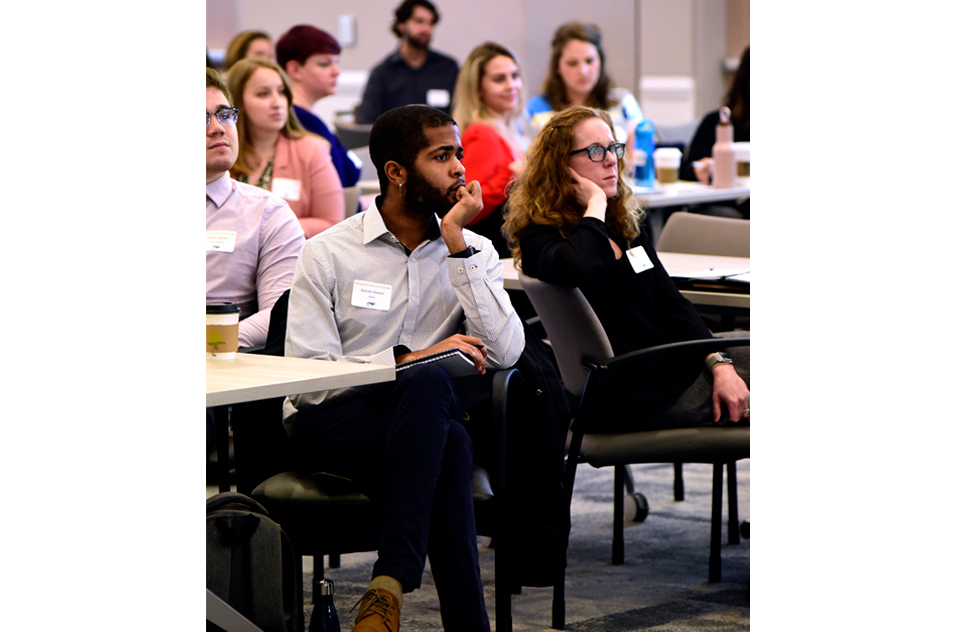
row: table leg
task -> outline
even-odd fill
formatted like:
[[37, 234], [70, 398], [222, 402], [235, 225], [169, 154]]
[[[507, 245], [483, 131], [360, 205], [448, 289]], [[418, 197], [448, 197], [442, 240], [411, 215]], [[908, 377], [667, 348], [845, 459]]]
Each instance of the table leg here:
[[217, 458], [218, 458], [217, 469], [219, 488], [220, 492], [230, 491], [229, 470], [229, 421], [228, 406], [218, 406], [213, 409], [215, 423]]

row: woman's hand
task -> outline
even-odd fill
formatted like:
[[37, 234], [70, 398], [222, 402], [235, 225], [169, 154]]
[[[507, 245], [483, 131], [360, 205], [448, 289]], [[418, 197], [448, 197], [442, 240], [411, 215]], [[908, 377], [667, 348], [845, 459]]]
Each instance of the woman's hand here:
[[719, 421], [722, 405], [727, 409], [729, 421], [735, 423], [743, 419], [749, 419], [749, 390], [744, 382], [735, 371], [732, 365], [726, 364], [716, 364], [713, 369], [713, 411], [715, 423]]
[[580, 204], [586, 208], [585, 217], [594, 217], [604, 222], [607, 204], [607, 197], [603, 190], [595, 183], [589, 179], [582, 176], [569, 166], [568, 168], [570, 173], [576, 199]]
[[702, 184], [710, 184], [713, 167], [713, 162], [712, 158], [701, 158], [701, 159], [692, 163], [696, 177]]

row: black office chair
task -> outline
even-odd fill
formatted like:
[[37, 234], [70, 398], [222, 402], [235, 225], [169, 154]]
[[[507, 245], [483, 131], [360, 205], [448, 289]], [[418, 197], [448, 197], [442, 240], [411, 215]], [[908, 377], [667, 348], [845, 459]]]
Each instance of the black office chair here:
[[[317, 595], [316, 583], [324, 577], [324, 556], [329, 556], [331, 568], [337, 567], [340, 554], [377, 550], [379, 539], [379, 504], [361, 492], [352, 481], [331, 475], [303, 476], [291, 470], [291, 443], [282, 426], [282, 397], [251, 404], [234, 431], [236, 446], [236, 471], [239, 491], [250, 488], [249, 495], [264, 506], [272, 517], [290, 537], [298, 563], [298, 582], [302, 582], [302, 555], [312, 555], [314, 560], [313, 595]], [[507, 485], [504, 467], [493, 467], [490, 473], [482, 467], [475, 467], [473, 482], [477, 535], [492, 536], [495, 550], [496, 630], [508, 631], [512, 630], [508, 561]], [[507, 456], [506, 428], [510, 388], [521, 377], [517, 369], [497, 370], [491, 378], [491, 407], [492, 447], [498, 463], [505, 463]], [[268, 339], [263, 352], [282, 356], [289, 294], [287, 290], [273, 308]]]
[[[578, 463], [587, 463], [593, 467], [613, 466], [615, 470], [612, 564], [624, 564], [624, 490], [628, 464], [659, 463], [713, 463], [713, 480], [710, 557], [708, 577], [711, 582], [720, 582], [721, 568], [720, 551], [723, 467], [727, 463], [730, 543], [739, 543], [735, 465], [737, 460], [749, 458], [749, 427], [704, 427], [597, 434], [587, 432], [594, 394], [586, 388], [592, 376], [632, 367], [643, 361], [660, 359], [664, 355], [694, 350], [701, 355], [733, 346], [749, 345], [749, 338], [720, 338], [664, 345], [615, 357], [603, 327], [579, 289], [548, 284], [519, 272], [519, 279], [535, 308], [548, 335], [566, 389], [580, 401], [571, 429], [565, 475], [565, 488], [572, 491]], [[564, 625], [564, 613], [555, 611], [552, 627], [562, 629]]]

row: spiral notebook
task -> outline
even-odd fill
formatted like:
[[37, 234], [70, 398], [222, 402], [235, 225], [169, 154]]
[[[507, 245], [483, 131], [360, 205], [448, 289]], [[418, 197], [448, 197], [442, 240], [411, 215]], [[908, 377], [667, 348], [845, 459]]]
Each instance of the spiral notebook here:
[[400, 372], [410, 367], [428, 363], [438, 363], [452, 378], [461, 377], [478, 374], [474, 364], [470, 357], [459, 349], [455, 348], [449, 350], [397, 365], [396, 372]]

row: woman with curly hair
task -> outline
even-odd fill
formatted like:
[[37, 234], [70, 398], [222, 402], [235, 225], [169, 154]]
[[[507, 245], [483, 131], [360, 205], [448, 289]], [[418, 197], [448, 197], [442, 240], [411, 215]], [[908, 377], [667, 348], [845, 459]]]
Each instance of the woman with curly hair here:
[[[608, 113], [593, 108], [573, 106], [556, 114], [547, 122], [526, 153], [525, 165], [512, 190], [504, 227], [515, 261], [525, 274], [551, 284], [579, 287], [602, 323], [616, 355], [662, 344], [713, 337], [691, 303], [682, 296], [661, 264], [646, 231], [641, 230], [642, 214], [624, 174], [624, 146], [616, 140]], [[670, 358], [642, 371], [613, 377], [597, 384], [604, 394], [594, 431], [614, 432], [634, 429], [634, 417], [625, 412], [640, 410], [640, 428], [691, 426], [724, 421], [749, 423], [749, 347], [737, 347], [724, 354]]]

